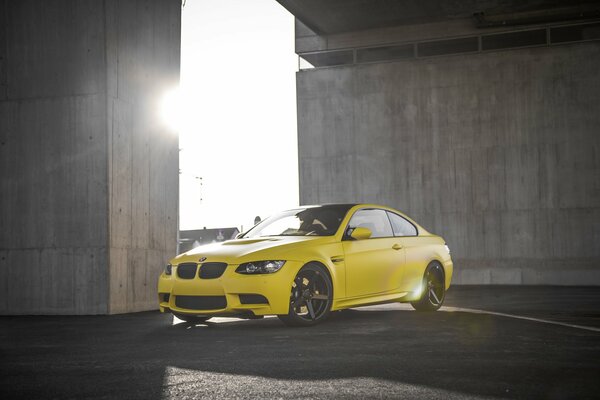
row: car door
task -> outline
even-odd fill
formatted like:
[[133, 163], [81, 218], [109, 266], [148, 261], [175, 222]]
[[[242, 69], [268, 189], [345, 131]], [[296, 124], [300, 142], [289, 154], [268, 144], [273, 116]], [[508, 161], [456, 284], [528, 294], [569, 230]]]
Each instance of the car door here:
[[[398, 288], [401, 281], [402, 267], [404, 260], [404, 252], [394, 236], [391, 224], [385, 210], [377, 209], [362, 209], [355, 212], [349, 223], [344, 236], [343, 243], [346, 271], [346, 292], [348, 297], [354, 297], [387, 292]], [[350, 235], [355, 227], [364, 227], [370, 229], [372, 233], [371, 237], [367, 239], [355, 240]]]
[[398, 282], [400, 291], [412, 291], [421, 284], [425, 267], [423, 263], [423, 258], [422, 249], [419, 244], [419, 240], [417, 228], [409, 221], [405, 218], [391, 211], [387, 211], [397, 243], [401, 245], [404, 252], [405, 261], [402, 267], [402, 280]]

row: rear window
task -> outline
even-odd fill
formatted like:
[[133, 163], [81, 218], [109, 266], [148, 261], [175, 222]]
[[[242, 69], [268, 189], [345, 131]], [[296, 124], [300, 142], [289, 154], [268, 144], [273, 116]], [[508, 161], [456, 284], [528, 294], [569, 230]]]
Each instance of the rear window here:
[[404, 218], [396, 214], [391, 212], [387, 212], [393, 229], [394, 236], [417, 236], [417, 230], [414, 225]]

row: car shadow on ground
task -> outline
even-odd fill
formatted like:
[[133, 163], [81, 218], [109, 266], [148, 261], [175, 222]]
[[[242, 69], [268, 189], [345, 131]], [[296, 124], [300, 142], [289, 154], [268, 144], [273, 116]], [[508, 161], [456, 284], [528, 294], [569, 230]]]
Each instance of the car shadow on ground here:
[[[253, 321], [224, 321], [195, 325], [180, 323], [156, 330], [151, 335], [178, 343], [170, 349], [166, 364], [173, 368], [223, 374], [227, 376], [255, 376], [280, 380], [323, 381], [342, 380], [347, 387], [355, 380], [359, 386], [376, 386], [386, 382], [438, 389], [446, 392], [508, 398], [565, 398], [594, 387], [600, 389], [594, 379], [598, 370], [591, 355], [582, 349], [577, 351], [578, 343], [595, 334], [570, 331], [566, 328], [542, 327], [530, 322], [509, 320], [489, 315], [477, 315], [459, 312], [419, 313], [405, 310], [365, 311], [348, 310], [334, 313], [328, 321], [312, 328], [292, 329], [284, 326], [275, 318]], [[596, 346], [594, 353], [600, 355]]]
[[205, 324], [191, 325], [174, 320], [172, 316], [151, 312], [126, 315], [87, 317], [5, 317], [0, 320], [0, 394], [2, 398], [136, 398], [153, 399], [174, 397], [239, 398], [364, 398], [368, 397], [397, 398], [592, 398], [599, 393], [600, 334], [593, 332], [490, 315], [453, 312], [418, 313], [402, 307], [374, 307], [333, 313], [328, 321], [310, 328], [288, 328], [276, 318], [257, 320], [216, 319]]

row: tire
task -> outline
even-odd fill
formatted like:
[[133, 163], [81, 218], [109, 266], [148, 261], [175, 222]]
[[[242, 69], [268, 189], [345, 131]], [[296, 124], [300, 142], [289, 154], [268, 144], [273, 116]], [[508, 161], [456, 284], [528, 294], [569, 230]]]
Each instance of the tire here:
[[290, 298], [290, 305], [288, 315], [278, 315], [279, 319], [288, 326], [303, 327], [316, 325], [327, 318], [331, 310], [333, 295], [333, 288], [331, 280], [325, 268], [318, 264], [306, 264], [298, 273], [292, 283]]
[[211, 318], [212, 317], [205, 316], [187, 315], [185, 314], [173, 313], [174, 316], [181, 320], [185, 321], [186, 323], [193, 324], [200, 324], [205, 322]]
[[442, 266], [437, 262], [432, 262], [427, 268], [423, 277], [422, 286], [423, 290], [420, 299], [411, 303], [413, 308], [418, 311], [437, 311], [442, 305], [445, 298], [445, 275]]

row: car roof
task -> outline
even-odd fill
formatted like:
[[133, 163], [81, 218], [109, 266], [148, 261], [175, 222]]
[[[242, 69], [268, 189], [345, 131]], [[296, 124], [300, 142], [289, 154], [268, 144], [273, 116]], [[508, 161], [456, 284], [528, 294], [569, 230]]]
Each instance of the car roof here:
[[431, 235], [431, 233], [424, 228], [412, 218], [407, 215], [403, 212], [395, 208], [378, 204], [370, 203], [328, 203], [320, 205], [311, 205], [301, 206], [297, 209], [302, 209], [314, 207], [319, 207], [336, 206], [340, 207], [343, 206], [348, 207], [348, 212], [353, 208], [374, 208], [381, 209], [400, 214], [400, 215], [408, 220], [414, 225], [416, 226], [420, 236], [423, 235]]
[[355, 206], [360, 205], [360, 203], [325, 203], [323, 204], [302, 205], [301, 204], [298, 208], [305, 208], [326, 207], [333, 206], [340, 207], [344, 206], [350, 208], [351, 208]]

